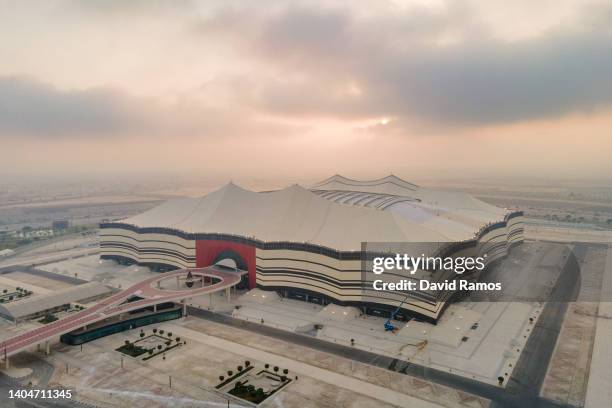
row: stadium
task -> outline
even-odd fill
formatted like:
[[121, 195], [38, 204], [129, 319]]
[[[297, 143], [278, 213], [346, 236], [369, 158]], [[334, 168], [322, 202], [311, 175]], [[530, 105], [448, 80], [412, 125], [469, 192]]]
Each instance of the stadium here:
[[[101, 257], [123, 263], [144, 265], [158, 271], [223, 264], [246, 272], [240, 287], [277, 291], [281, 296], [322, 304], [333, 303], [358, 307], [364, 313], [386, 317], [403, 299], [403, 293], [386, 292], [374, 294], [367, 290], [367, 261], [371, 253], [366, 243], [390, 243], [384, 251], [392, 251], [393, 243], [453, 243], [445, 246], [435, 245], [436, 250], [452, 256], [487, 253], [487, 266], [506, 256], [511, 247], [523, 241], [522, 213], [492, 206], [465, 193], [423, 188], [394, 176], [368, 181], [358, 181], [336, 175], [309, 188], [294, 185], [280, 190], [261, 192], [249, 191], [231, 183], [202, 197], [173, 199], [139, 215], [117, 222], [102, 223], [100, 233]], [[436, 322], [454, 294], [450, 292], [423, 292], [405, 301], [397, 319], [415, 318]], [[448, 277], [440, 275], [435, 279], [442, 280]], [[480, 276], [470, 276], [473, 281]]]

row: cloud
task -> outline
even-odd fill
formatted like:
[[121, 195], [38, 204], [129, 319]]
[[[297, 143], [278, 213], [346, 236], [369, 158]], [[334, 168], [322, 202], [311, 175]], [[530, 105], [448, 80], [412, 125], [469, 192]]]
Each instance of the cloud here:
[[62, 90], [25, 77], [0, 77], [0, 137], [22, 136], [51, 138], [72, 137], [91, 138], [98, 137], [143, 136], [197, 137], [206, 138], [222, 137], [231, 138], [264, 135], [268, 136], [289, 135], [299, 131], [304, 127], [276, 122], [256, 115], [234, 106], [203, 106], [200, 100], [184, 97], [170, 104], [162, 104], [151, 98], [138, 98], [116, 90], [105, 88], [78, 90]]
[[395, 10], [369, 14], [358, 13], [354, 9], [295, 6], [274, 9], [252, 8], [248, 10], [226, 9], [202, 23], [200, 28], [211, 27], [216, 35], [225, 35], [243, 46], [246, 52], [268, 64], [274, 74], [259, 78], [251, 93], [251, 100], [260, 108], [277, 114], [370, 117], [384, 115], [447, 126], [477, 126], [563, 116], [567, 114], [608, 108], [612, 103], [612, 31], [612, 8], [588, 8], [573, 20], [548, 29], [539, 35], [512, 41], [496, 37], [479, 19], [477, 10], [449, 1], [445, 8]]
[[64, 135], [89, 135], [125, 132], [142, 127], [145, 123], [144, 118], [134, 110], [133, 101], [120, 93], [107, 89], [96, 89], [80, 91], [63, 91], [33, 80], [21, 77], [0, 77], [0, 134], [39, 135], [59, 136]]
[[399, 115], [414, 116], [436, 122], [465, 125], [491, 124], [560, 116], [574, 112], [586, 112], [612, 104], [612, 50], [609, 45], [612, 38], [591, 33], [565, 36], [556, 35], [517, 44], [502, 43], [493, 41], [477, 44], [463, 45], [440, 51], [422, 50], [416, 53], [392, 55], [376, 66], [364, 64], [360, 67], [366, 82], [374, 85], [374, 94], [379, 93], [376, 100], [390, 112]]
[[[26, 59], [20, 45], [4, 56], [12, 62], [1, 74], [25, 73], [66, 87], [59, 89], [21, 77], [6, 77], [0, 80], [0, 133], [67, 135], [136, 133], [234, 137], [243, 134], [274, 134], [297, 131], [289, 122], [307, 125], [312, 117], [324, 117], [358, 126], [381, 117], [393, 117], [393, 126], [379, 127], [385, 131], [447, 127], [475, 127], [557, 117], [609, 108], [612, 102], [612, 47], [612, 7], [587, 6], [567, 20], [550, 19], [540, 31], [531, 27], [530, 34], [505, 37], [483, 16], [503, 8], [482, 0], [458, 1], [421, 2], [373, 1], [268, 2], [265, 8], [254, 2], [227, 1], [195, 2], [154, 1], [154, 5], [139, 0], [124, 7], [120, 1], [86, 3], [68, 0], [51, 15], [42, 12], [37, 30], [47, 34], [7, 41], [8, 45], [30, 40]], [[57, 42], [67, 38], [60, 63], [40, 64], [37, 58], [50, 48], [44, 38]], [[532, 14], [526, 4], [513, 7], [530, 18], [548, 9], [540, 4]], [[87, 50], [70, 41], [80, 34], [88, 36]], [[75, 19], [85, 22], [74, 31], [63, 31]], [[504, 33], [512, 32], [513, 21], [503, 21]], [[103, 87], [109, 82], [122, 88], [125, 92]], [[24, 5], [24, 16], [32, 12]], [[25, 33], [39, 33], [29, 27]], [[131, 93], [149, 97], [136, 98]]]
[[161, 14], [191, 12], [195, 9], [195, 2], [191, 0], [132, 0], [127, 2], [122, 0], [89, 1], [75, 0], [68, 0], [63, 2], [63, 8], [69, 10], [76, 10], [92, 14], [117, 16], [127, 16], [130, 18], [147, 17]]

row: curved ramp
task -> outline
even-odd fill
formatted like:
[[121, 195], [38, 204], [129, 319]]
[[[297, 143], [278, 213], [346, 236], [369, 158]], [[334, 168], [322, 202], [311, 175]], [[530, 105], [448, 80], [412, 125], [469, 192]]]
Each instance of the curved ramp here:
[[[241, 278], [239, 274], [224, 272], [214, 268], [194, 268], [178, 270], [152, 277], [135, 284], [130, 287], [103, 300], [91, 307], [56, 321], [20, 334], [4, 341], [0, 342], [0, 357], [6, 358], [27, 348], [76, 329], [123, 313], [167, 302], [180, 301], [196, 296], [217, 292], [231, 287], [239, 283]], [[158, 282], [172, 278], [185, 276], [190, 272], [195, 277], [210, 277], [218, 282], [202, 287], [183, 290], [170, 290], [157, 288]], [[143, 299], [127, 303], [127, 299], [132, 296], [137, 296]]]

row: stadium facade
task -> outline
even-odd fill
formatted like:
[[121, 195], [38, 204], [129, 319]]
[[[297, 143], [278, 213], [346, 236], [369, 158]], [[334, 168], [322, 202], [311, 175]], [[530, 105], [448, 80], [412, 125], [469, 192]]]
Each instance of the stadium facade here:
[[[239, 269], [248, 271], [242, 286], [277, 291], [285, 296], [322, 304], [333, 303], [356, 306], [370, 314], [387, 316], [403, 297], [401, 293], [388, 293], [371, 296], [364, 291], [363, 272], [366, 253], [363, 242], [393, 243], [412, 242], [454, 242], [447, 255], [487, 253], [487, 263], [491, 264], [505, 256], [512, 245], [523, 242], [522, 213], [492, 206], [465, 193], [434, 190], [420, 187], [394, 176], [370, 181], [357, 181], [336, 175], [307, 189], [297, 185], [280, 190], [267, 192], [248, 191], [231, 183], [203, 197], [173, 199], [139, 215], [119, 222], [103, 223], [100, 231], [101, 257], [124, 263], [136, 263], [160, 270], [209, 266], [231, 258]], [[401, 317], [415, 316], [435, 322], [452, 297], [452, 293], [424, 293], [403, 304]]]

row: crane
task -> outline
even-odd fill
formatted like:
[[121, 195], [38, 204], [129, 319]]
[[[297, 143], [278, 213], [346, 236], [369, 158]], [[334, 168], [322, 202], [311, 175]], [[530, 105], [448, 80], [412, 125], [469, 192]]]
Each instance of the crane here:
[[392, 321], [400, 310], [402, 305], [407, 301], [408, 295], [406, 295], [397, 307], [390, 315], [387, 321], [384, 323], [384, 327], [385, 331], [390, 331], [394, 332], [398, 328], [393, 325], [391, 321]]

